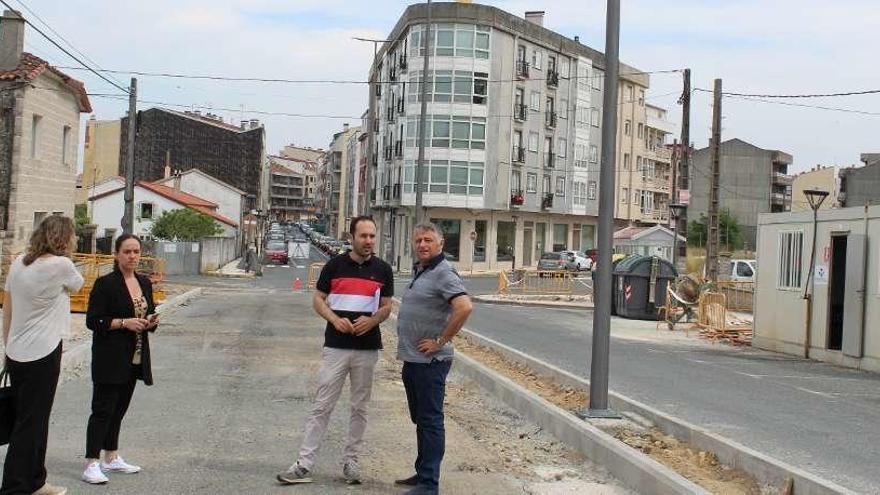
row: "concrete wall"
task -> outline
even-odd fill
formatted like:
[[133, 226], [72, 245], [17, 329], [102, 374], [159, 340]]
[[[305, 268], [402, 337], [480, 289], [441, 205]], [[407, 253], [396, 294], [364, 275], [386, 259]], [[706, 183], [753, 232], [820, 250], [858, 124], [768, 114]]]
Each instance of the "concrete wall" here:
[[[806, 302], [802, 296], [808, 268], [812, 238], [812, 213], [760, 214], [757, 253], [758, 267], [755, 299], [754, 346], [788, 354], [803, 355], [804, 350], [806, 322]], [[830, 254], [831, 234], [867, 234], [868, 238], [865, 269], [864, 354], [861, 358], [846, 356], [842, 352], [828, 349], [829, 287], [827, 280], [817, 277], [814, 296], [810, 338], [810, 357], [840, 365], [880, 372], [880, 281], [880, 205], [867, 208], [850, 208], [820, 211], [816, 246], [816, 266], [830, 270], [830, 261], [826, 261], [826, 248]], [[777, 289], [777, 280], [779, 269], [779, 236], [782, 231], [804, 231], [802, 274], [802, 287], [798, 289]]]
[[[735, 139], [721, 142], [719, 207], [722, 211], [727, 209], [743, 228], [743, 233], [748, 249], [755, 246], [758, 213], [770, 213], [771, 172], [772, 174], [771, 152]], [[690, 203], [688, 209], [688, 221], [699, 220], [701, 214], [708, 216], [708, 211], [711, 170], [711, 149], [707, 147], [694, 152], [690, 168]]]
[[[0, 272], [4, 269], [15, 255], [23, 251], [34, 228], [35, 215], [58, 213], [73, 217], [77, 167], [77, 149], [80, 115], [78, 99], [67, 86], [46, 71], [34, 80], [34, 85], [52, 90], [44, 90], [28, 88], [16, 91], [13, 146], [8, 228], [0, 259]], [[32, 133], [34, 115], [41, 117], [35, 143]], [[66, 154], [62, 150], [64, 125], [69, 127]], [[37, 152], [32, 157], [32, 143]]]
[[846, 194], [845, 197], [844, 206], [858, 207], [867, 204], [880, 204], [880, 163], [874, 163], [863, 167], [851, 168], [843, 170]]
[[226, 237], [207, 237], [200, 240], [201, 248], [201, 264], [200, 271], [203, 273], [209, 271], [215, 271], [222, 267], [229, 262], [237, 258], [240, 254], [240, 244], [236, 238]]
[[77, 203], [83, 203], [87, 200], [88, 188], [94, 184], [110, 177], [120, 175], [119, 151], [120, 145], [121, 122], [117, 120], [102, 121], [91, 119], [87, 123], [84, 149], [82, 179], [82, 188], [77, 197]]

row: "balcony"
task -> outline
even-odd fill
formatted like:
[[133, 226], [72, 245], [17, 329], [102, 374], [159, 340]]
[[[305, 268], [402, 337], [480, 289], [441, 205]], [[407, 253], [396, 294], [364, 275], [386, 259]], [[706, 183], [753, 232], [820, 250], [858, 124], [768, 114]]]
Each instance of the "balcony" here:
[[554, 153], [551, 151], [547, 153], [544, 153], [544, 166], [547, 168], [553, 168], [555, 163], [555, 158]]
[[402, 158], [404, 153], [403, 141], [401, 140], [397, 140], [394, 146], [394, 157], [397, 158]]
[[774, 185], [784, 186], [788, 186], [792, 185], [793, 177], [789, 175], [777, 172], [774, 172], [772, 177]]
[[658, 161], [666, 163], [671, 163], [672, 151], [664, 146], [655, 146], [653, 147], [649, 147], [649, 153], [648, 158]]
[[514, 104], [514, 119], [518, 121], [526, 121], [528, 116], [528, 109], [526, 105], [522, 104]]
[[514, 146], [512, 152], [512, 157], [511, 159], [513, 163], [524, 163], [525, 149], [521, 146]]
[[403, 96], [399, 97], [397, 101], [396, 108], [398, 114], [403, 115], [405, 112], [405, 100]]
[[783, 205], [783, 206], [787, 204], [787, 197], [784, 193], [774, 192], [771, 195], [771, 205]]
[[386, 145], [384, 149], [383, 158], [387, 161], [391, 161], [393, 158], [394, 147], [391, 145]]
[[520, 189], [512, 189], [511, 192], [511, 196], [510, 203], [512, 207], [518, 207], [524, 205], [524, 200], [523, 191]]
[[558, 86], [558, 82], [559, 74], [554, 70], [548, 70], [546, 82], [548, 87], [554, 88]]
[[389, 71], [389, 80], [392, 81], [396, 81], [397, 79], [397, 75], [396, 70], [392, 67]]
[[402, 54], [399, 58], [398, 65], [401, 71], [406, 71], [408, 67], [408, 63], [407, 58], [406, 56]]
[[401, 183], [396, 183], [393, 185], [392, 194], [392, 198], [396, 200], [399, 200], [401, 196]]
[[388, 124], [394, 124], [396, 119], [396, 115], [395, 107], [392, 105], [387, 108], [386, 113], [386, 120]]
[[554, 111], [546, 111], [545, 114], [545, 126], [549, 128], [555, 128], [557, 124], [557, 113]]
[[390, 185], [386, 185], [382, 187], [382, 200], [385, 201], [389, 201], [391, 198], [391, 187]]
[[529, 78], [529, 69], [530, 65], [528, 61], [522, 60], [516, 60], [516, 76], [521, 79], [525, 79]]
[[553, 201], [554, 197], [553, 193], [546, 193], [543, 198], [542, 201], [541, 205], [542, 209], [549, 209], [553, 207]]

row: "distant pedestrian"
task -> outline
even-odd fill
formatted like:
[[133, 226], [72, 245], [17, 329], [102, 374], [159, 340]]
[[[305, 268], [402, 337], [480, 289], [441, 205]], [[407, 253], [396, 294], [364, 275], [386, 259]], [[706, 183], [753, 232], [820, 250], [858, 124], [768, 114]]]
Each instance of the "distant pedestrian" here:
[[359, 484], [361, 478], [358, 457], [363, 445], [363, 437], [367, 423], [367, 405], [370, 400], [375, 366], [378, 359], [378, 351], [382, 347], [379, 326], [390, 315], [393, 292], [393, 276], [391, 267], [373, 254], [377, 227], [371, 217], [362, 216], [351, 219], [352, 249], [345, 254], [330, 259], [322, 270], [317, 282], [313, 305], [316, 313], [326, 320], [325, 339], [318, 376], [318, 386], [311, 411], [306, 421], [304, 435], [296, 462], [286, 471], [277, 475], [278, 481], [284, 484], [307, 483], [313, 481], [310, 476], [321, 440], [326, 430], [330, 416], [342, 391], [346, 377], [350, 377], [351, 411], [348, 437], [344, 451], [343, 476], [348, 484]]
[[5, 460], [0, 494], [62, 495], [67, 489], [48, 484], [45, 464], [50, 416], [61, 368], [62, 338], [70, 335], [70, 294], [79, 291], [84, 282], [70, 257], [76, 245], [75, 227], [71, 218], [53, 215], [44, 219], [32, 234], [26, 253], [11, 264], [5, 284], [3, 303], [3, 340], [5, 347], [6, 365], [14, 398], [15, 420]]
[[453, 351], [451, 340], [460, 330], [472, 311], [472, 304], [459, 275], [443, 254], [443, 234], [439, 227], [431, 223], [421, 223], [414, 228], [413, 247], [418, 260], [413, 269], [413, 278], [403, 296], [398, 317], [398, 357], [403, 361], [402, 376], [411, 418], [416, 427], [418, 451], [414, 466], [416, 474], [408, 478], [394, 481], [397, 485], [414, 486], [407, 494], [439, 494], [440, 467], [445, 451], [444, 403], [446, 378], [452, 365]]
[[[109, 482], [106, 472], [133, 474], [140, 471], [141, 467], [127, 463], [118, 453], [119, 437], [122, 422], [131, 400], [137, 380], [142, 380], [147, 386], [152, 385], [151, 358], [148, 334], [156, 330], [159, 320], [155, 312], [152, 284], [148, 276], [136, 273], [141, 257], [141, 240], [130, 234], [125, 234], [116, 239], [114, 268], [112, 272], [97, 279], [91, 291], [86, 322], [88, 328], [93, 331], [91, 376], [93, 383], [92, 411], [88, 421], [86, 451], [87, 466], [81, 478], [89, 484], [101, 484]], [[102, 449], [105, 456], [100, 460]]]

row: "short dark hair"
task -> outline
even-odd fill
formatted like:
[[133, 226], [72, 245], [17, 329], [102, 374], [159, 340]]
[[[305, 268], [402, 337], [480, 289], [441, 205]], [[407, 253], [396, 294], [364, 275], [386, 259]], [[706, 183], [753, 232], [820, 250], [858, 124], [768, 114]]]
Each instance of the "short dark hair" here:
[[369, 215], [361, 215], [351, 219], [350, 224], [349, 232], [353, 238], [356, 232], [357, 226], [361, 221], [367, 221], [372, 222], [376, 226], [375, 220]]

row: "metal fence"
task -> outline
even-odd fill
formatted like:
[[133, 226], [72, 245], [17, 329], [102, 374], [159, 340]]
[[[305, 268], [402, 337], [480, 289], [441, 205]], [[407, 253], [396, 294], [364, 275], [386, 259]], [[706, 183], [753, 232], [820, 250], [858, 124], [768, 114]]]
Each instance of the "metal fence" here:
[[165, 261], [165, 273], [169, 275], [196, 275], [200, 273], [201, 267], [201, 247], [199, 242], [180, 242], [156, 241], [151, 247], [151, 251], [159, 258]]
[[726, 301], [726, 309], [731, 311], [752, 313], [754, 305], [755, 283], [748, 281], [719, 281], [715, 283], [717, 291], [725, 295]]
[[535, 272], [520, 270], [510, 272], [499, 272], [498, 279], [498, 294], [544, 294], [551, 295], [555, 294], [568, 295], [575, 291], [575, 278], [572, 273], [557, 271], [546, 272], [542, 271]]

